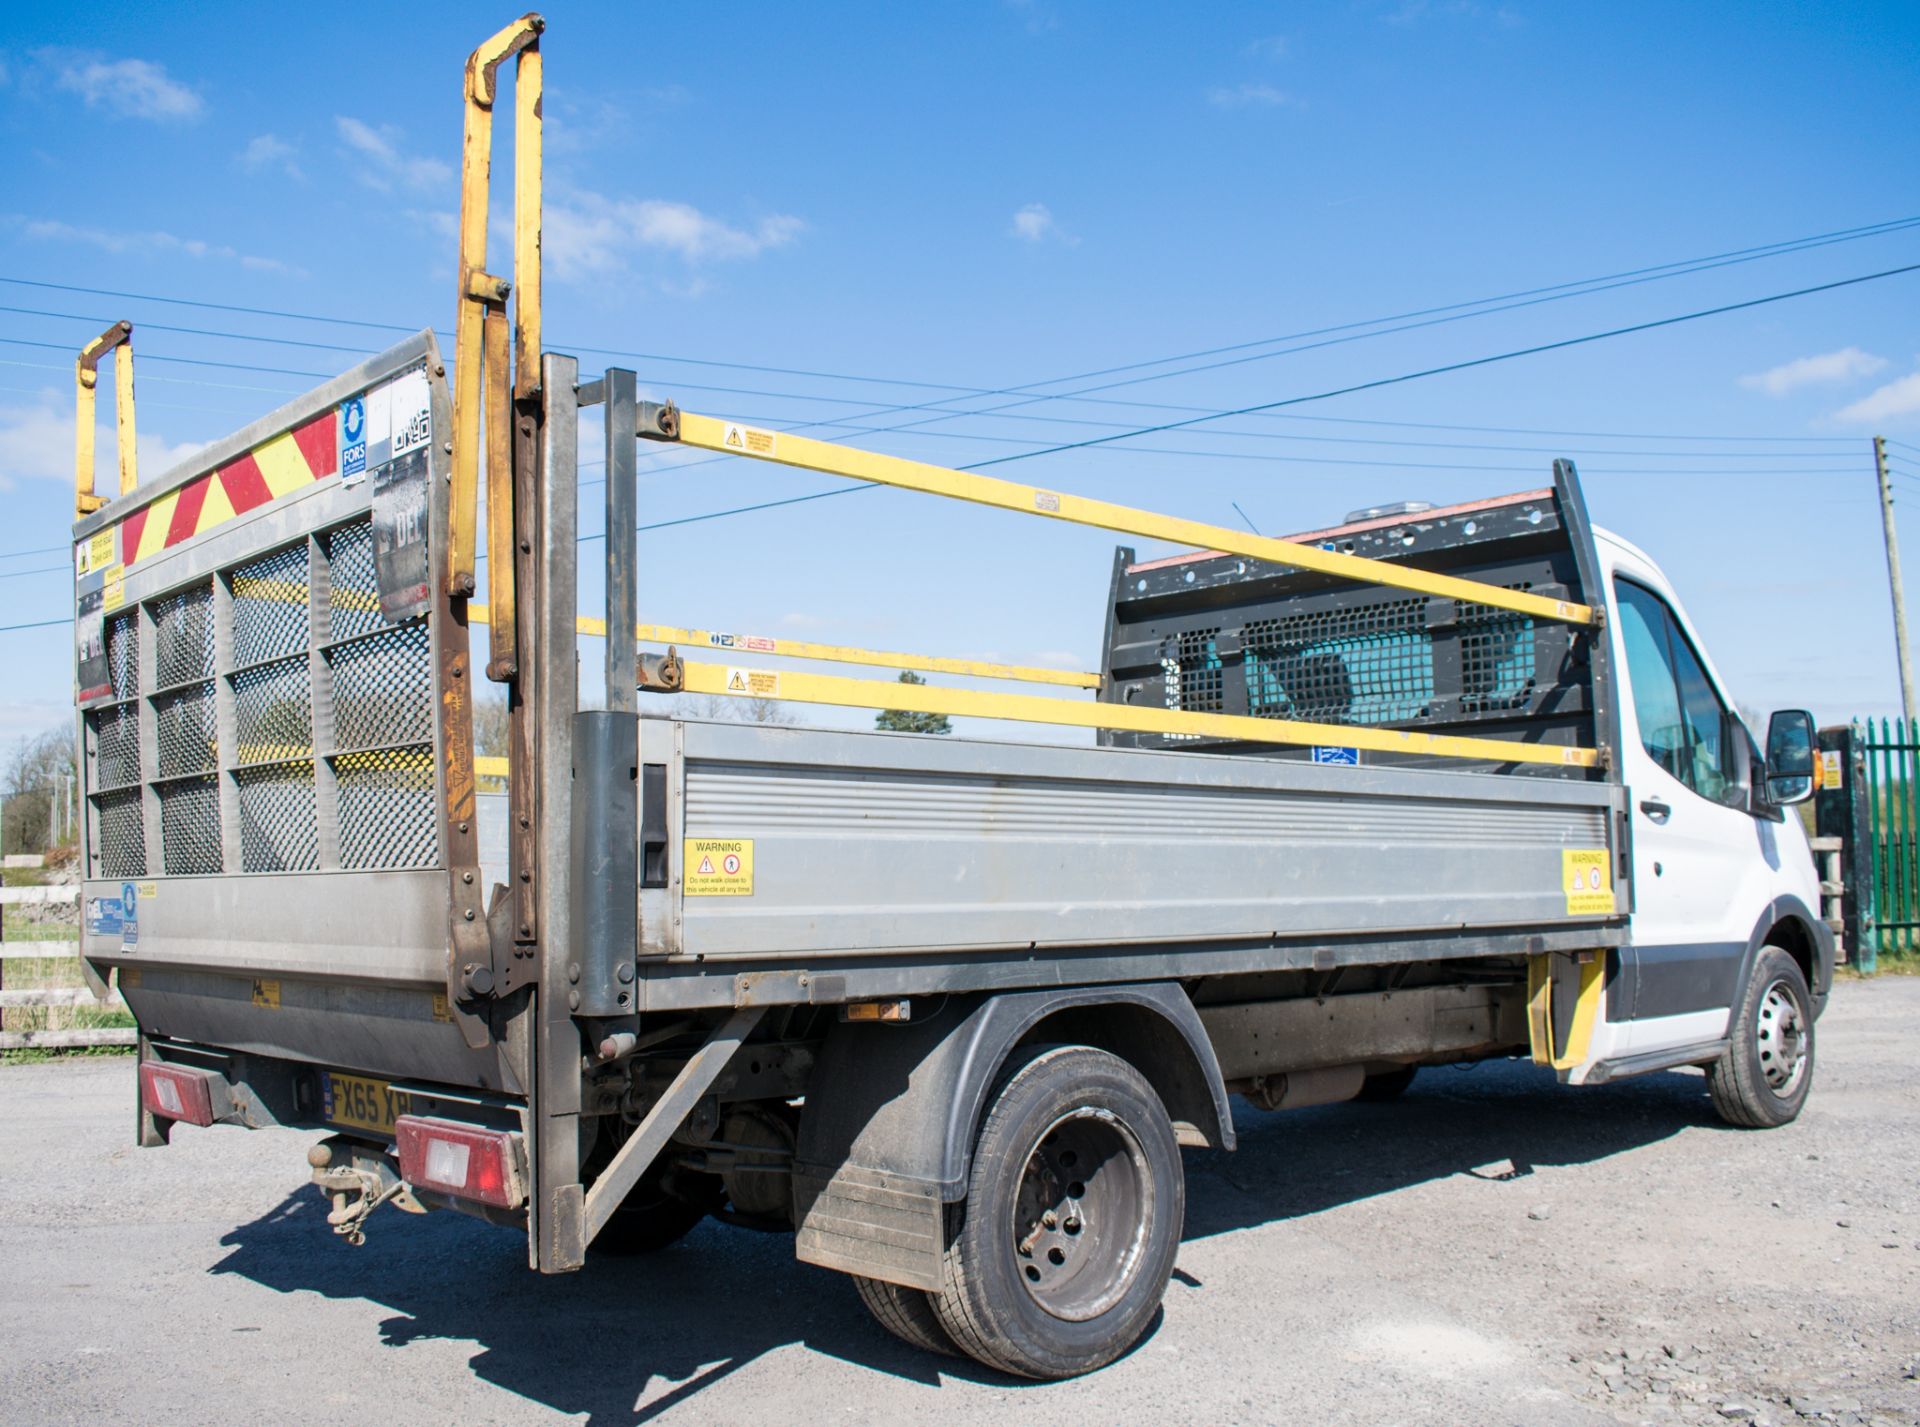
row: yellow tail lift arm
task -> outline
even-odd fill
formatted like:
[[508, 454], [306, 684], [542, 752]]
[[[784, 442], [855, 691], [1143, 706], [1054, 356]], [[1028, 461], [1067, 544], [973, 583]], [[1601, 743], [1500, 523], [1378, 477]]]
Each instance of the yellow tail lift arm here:
[[[513, 541], [512, 396], [529, 397], [539, 383], [541, 290], [540, 267], [542, 68], [538, 44], [545, 20], [532, 12], [502, 29], [472, 52], [466, 67], [455, 357], [455, 400], [448, 576], [448, 593], [465, 599], [474, 593], [482, 410], [486, 425], [489, 591], [491, 638], [488, 676], [501, 681], [514, 676], [516, 628]], [[514, 243], [512, 282], [486, 271], [494, 108], [499, 65], [516, 56]], [[515, 374], [510, 386], [506, 305], [511, 291], [514, 303], [512, 356]]]
[[114, 352], [116, 436], [120, 496], [132, 493], [137, 488], [137, 464], [132, 333], [132, 323], [123, 320], [110, 327], [83, 348], [76, 359], [76, 434], [75, 513], [78, 519], [105, 506], [109, 498], [95, 493], [95, 439], [97, 370], [99, 362], [109, 351]]

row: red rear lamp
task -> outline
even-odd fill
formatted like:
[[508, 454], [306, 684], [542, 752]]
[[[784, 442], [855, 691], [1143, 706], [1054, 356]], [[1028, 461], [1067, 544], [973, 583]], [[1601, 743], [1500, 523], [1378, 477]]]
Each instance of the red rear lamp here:
[[[224, 1093], [224, 1084], [212, 1072], [147, 1060], [139, 1065], [139, 1075], [143, 1104], [151, 1114], [204, 1127], [212, 1125], [217, 1118], [214, 1105], [216, 1086]], [[224, 1102], [227, 1097], [222, 1093], [219, 1098]]]
[[394, 1128], [402, 1178], [415, 1188], [510, 1209], [518, 1207], [524, 1199], [514, 1133], [484, 1129], [445, 1120], [406, 1115], [398, 1117]]

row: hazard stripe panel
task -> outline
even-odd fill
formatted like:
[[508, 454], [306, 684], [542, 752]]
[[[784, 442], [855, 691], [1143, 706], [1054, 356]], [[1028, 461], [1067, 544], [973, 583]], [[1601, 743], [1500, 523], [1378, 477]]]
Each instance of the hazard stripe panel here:
[[240, 515], [338, 473], [337, 412], [331, 409], [294, 429], [275, 436], [241, 456], [123, 518], [118, 528], [121, 563], [129, 566], [215, 528]]

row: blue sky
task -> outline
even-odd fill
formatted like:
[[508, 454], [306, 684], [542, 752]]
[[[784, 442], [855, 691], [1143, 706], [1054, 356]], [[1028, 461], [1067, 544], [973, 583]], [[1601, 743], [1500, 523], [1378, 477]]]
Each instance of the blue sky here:
[[[1046, 400], [992, 417], [951, 414], [1007, 400], [973, 396], [1115, 367], [1920, 216], [1913, 5], [1550, 5], [1439, 0], [1157, 7], [1037, 1], [969, 6], [552, 6], [548, 8], [548, 346], [628, 351], [646, 389], [696, 409], [777, 424], [842, 419], [864, 428], [944, 418], [908, 434], [818, 433], [954, 465], [1198, 411], [1249, 405], [1919, 262], [1918, 227], [1408, 330], [1345, 333], [1354, 340], [1182, 375], [1161, 364], [1101, 400]], [[461, 63], [501, 10], [201, 6], [26, 11], [0, 51], [0, 277], [145, 295], [136, 301], [0, 281], [0, 320], [0, 625], [69, 613], [62, 555], [71, 515], [71, 350], [113, 318], [136, 322], [143, 468], [148, 475], [310, 385], [393, 333], [159, 303], [155, 296], [393, 324], [450, 327]], [[1868, 437], [1893, 437], [1897, 491], [1920, 491], [1920, 273], [1677, 327], [1130, 443], [1015, 462], [999, 473], [1230, 525], [1236, 503], [1268, 534], [1310, 528], [1381, 500], [1456, 500], [1543, 484], [1555, 453], [1578, 460], [1597, 520], [1644, 546], [1671, 574], [1737, 699], [1752, 709], [1808, 704], [1822, 721], [1895, 711], [1898, 695]], [[642, 536], [641, 618], [927, 652], [1095, 667], [1112, 536], [871, 491]], [[675, 473], [671, 456], [644, 465], [641, 519], [663, 521], [832, 487], [833, 478], [722, 461]], [[72, 684], [68, 630], [0, 632], [0, 741], [59, 722]]]

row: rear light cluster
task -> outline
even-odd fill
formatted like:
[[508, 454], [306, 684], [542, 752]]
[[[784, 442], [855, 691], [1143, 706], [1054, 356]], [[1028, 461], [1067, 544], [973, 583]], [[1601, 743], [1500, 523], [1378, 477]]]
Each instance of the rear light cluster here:
[[433, 1118], [405, 1115], [395, 1121], [395, 1136], [402, 1178], [414, 1188], [509, 1209], [518, 1207], [525, 1198], [518, 1161], [516, 1135]]
[[148, 1112], [156, 1116], [204, 1127], [213, 1124], [231, 1108], [225, 1080], [212, 1072], [148, 1060], [139, 1066], [142, 1101]]

